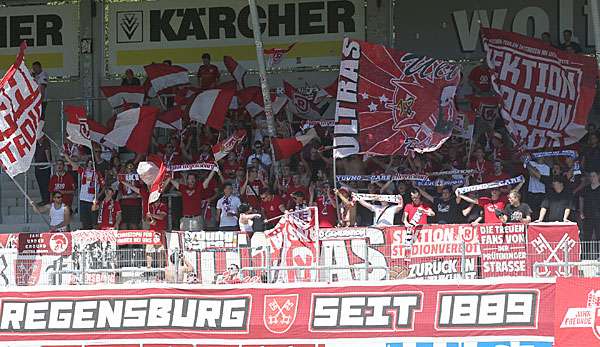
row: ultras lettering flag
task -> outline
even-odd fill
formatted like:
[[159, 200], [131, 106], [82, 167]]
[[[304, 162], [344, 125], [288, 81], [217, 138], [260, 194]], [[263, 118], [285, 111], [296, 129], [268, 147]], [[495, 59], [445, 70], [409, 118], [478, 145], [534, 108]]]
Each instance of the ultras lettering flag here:
[[41, 91], [24, 62], [25, 50], [27, 46], [23, 42], [15, 62], [0, 81], [0, 164], [11, 178], [29, 169], [35, 152], [38, 129], [40, 125], [41, 103]]
[[343, 43], [337, 96], [336, 119], [334, 143], [334, 156], [340, 158], [355, 154], [364, 154], [382, 156], [399, 154], [406, 155], [414, 151], [419, 153], [433, 151], [440, 147], [451, 134], [457, 112], [454, 102], [455, 93], [460, 79], [459, 66], [448, 62], [392, 49], [383, 46], [346, 38]]
[[546, 44], [542, 41], [518, 34], [492, 29], [482, 28], [481, 32], [488, 65], [490, 69], [492, 87], [502, 98], [500, 113], [513, 137], [520, 148], [531, 149], [546, 147], [563, 147], [579, 141], [586, 133], [585, 127], [595, 93], [595, 82], [597, 78], [597, 67], [595, 59], [587, 56], [567, 53]]

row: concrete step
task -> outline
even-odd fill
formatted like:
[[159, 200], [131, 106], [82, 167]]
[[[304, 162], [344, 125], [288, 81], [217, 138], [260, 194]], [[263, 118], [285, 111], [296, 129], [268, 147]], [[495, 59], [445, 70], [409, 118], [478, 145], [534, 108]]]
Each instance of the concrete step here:
[[[28, 224], [41, 224], [46, 225], [42, 218], [39, 215], [32, 211], [30, 211], [29, 219], [29, 223], [26, 223], [24, 215], [2, 215], [2, 225], [16, 225], [20, 226]], [[74, 215], [72, 219], [72, 225], [79, 225], [79, 219], [78, 215]], [[48, 221], [49, 219], [48, 215], [44, 216]]]

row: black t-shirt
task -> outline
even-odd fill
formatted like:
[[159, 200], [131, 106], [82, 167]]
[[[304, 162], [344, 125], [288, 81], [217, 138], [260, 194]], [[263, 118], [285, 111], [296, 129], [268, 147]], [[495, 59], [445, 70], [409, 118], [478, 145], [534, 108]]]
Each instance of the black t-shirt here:
[[480, 206], [476, 204], [473, 207], [470, 212], [467, 216], [463, 216], [462, 211], [471, 205], [470, 203], [463, 201], [462, 201], [458, 208], [459, 211], [458, 222], [462, 222], [471, 223], [478, 219], [479, 217], [483, 217], [483, 208]]
[[600, 218], [600, 186], [593, 189], [589, 186], [587, 186], [581, 195], [583, 197], [584, 207], [583, 211], [586, 219], [596, 218]]
[[584, 169], [585, 172], [595, 171], [599, 171], [600, 169], [600, 147], [596, 146], [597, 147], [590, 147], [584, 150], [583, 158], [584, 157], [585, 158]]
[[445, 201], [440, 198], [434, 198], [433, 205], [434, 210], [436, 214], [434, 218], [434, 222], [439, 224], [448, 223], [448, 224], [455, 223], [459, 221], [457, 216], [458, 210], [458, 206], [456, 203], [455, 199], [450, 198], [448, 201]]
[[521, 222], [521, 219], [525, 218], [531, 215], [532, 211], [529, 205], [525, 203], [520, 203], [519, 206], [515, 207], [510, 204], [505, 207], [504, 212], [508, 217], [507, 222], [511, 223], [516, 223]]
[[564, 211], [567, 209], [573, 209], [573, 195], [569, 192], [567, 190], [563, 190], [560, 194], [553, 191], [547, 194], [545, 199], [542, 202], [541, 207], [547, 210], [544, 220], [546, 222], [557, 222], [563, 221], [564, 215]]

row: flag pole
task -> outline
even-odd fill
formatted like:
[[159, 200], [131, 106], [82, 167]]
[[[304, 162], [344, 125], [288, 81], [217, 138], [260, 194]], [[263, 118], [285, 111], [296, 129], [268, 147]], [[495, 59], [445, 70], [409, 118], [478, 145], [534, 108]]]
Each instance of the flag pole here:
[[[269, 135], [272, 139], [276, 137], [275, 125], [274, 120], [272, 106], [270, 98], [270, 92], [267, 79], [264, 55], [263, 43], [262, 42], [260, 27], [258, 20], [258, 12], [255, 0], [248, 0], [252, 21], [252, 25], [255, 42], [257, 58], [257, 62], [263, 98], [265, 113]], [[271, 141], [271, 145], [270, 147], [274, 165], [276, 178], [278, 179], [280, 175], [279, 164], [275, 159], [275, 154]]]
[[[15, 185], [20, 191], [32, 206], [35, 206], [35, 203], [29, 196], [21, 186], [14, 178], [9, 175], [8, 175]], [[49, 222], [45, 217], [45, 216], [40, 213], [35, 207], [34, 210], [42, 219], [45, 223], [46, 224], [50, 227], [50, 223]]]
[[98, 180], [98, 174], [96, 170], [95, 157], [95, 150], [93, 144], [94, 143], [90, 141], [91, 145], [91, 156], [93, 168], [94, 174], [93, 172], [94, 184], [94, 200], [97, 201], [97, 186], [99, 187], [99, 185], [97, 185]]
[[[334, 187], [337, 191], [338, 190], [337, 181], [336, 158], [335, 153], [335, 148], [332, 148], [333, 169], [333, 177]], [[339, 205], [340, 202], [337, 193], [335, 193], [336, 209], [337, 216], [338, 220], [338, 222], [341, 222], [341, 213]]]

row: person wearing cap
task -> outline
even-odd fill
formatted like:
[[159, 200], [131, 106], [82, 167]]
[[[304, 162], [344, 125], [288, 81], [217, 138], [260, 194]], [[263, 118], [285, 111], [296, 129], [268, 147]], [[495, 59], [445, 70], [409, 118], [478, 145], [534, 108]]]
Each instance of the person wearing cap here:
[[552, 188], [552, 192], [547, 193], [546, 196], [542, 202], [538, 218], [535, 222], [570, 222], [569, 217], [573, 207], [573, 194], [565, 189], [565, 179], [561, 176], [555, 175], [552, 179], [551, 184]]

